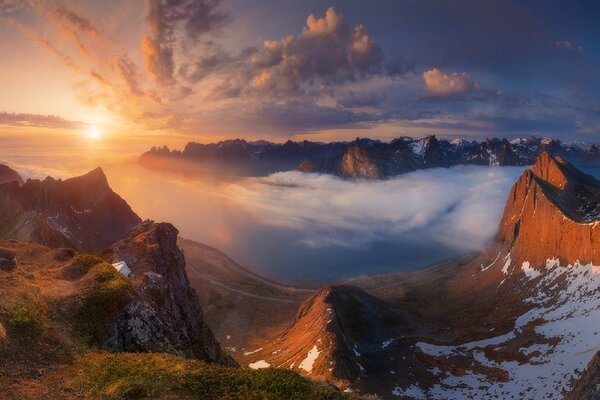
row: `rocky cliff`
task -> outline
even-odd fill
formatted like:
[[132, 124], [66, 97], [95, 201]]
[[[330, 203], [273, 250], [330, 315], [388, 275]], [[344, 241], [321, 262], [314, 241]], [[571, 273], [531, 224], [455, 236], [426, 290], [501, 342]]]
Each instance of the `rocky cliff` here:
[[170, 224], [145, 221], [112, 246], [102, 255], [112, 263], [125, 262], [131, 272], [129, 278], [133, 283], [135, 297], [119, 314], [114, 323], [110, 328], [104, 346], [114, 351], [143, 352], [166, 352], [192, 358], [229, 365], [235, 365], [232, 359], [224, 353], [204, 319], [199, 301], [195, 291], [191, 286], [185, 269], [186, 265], [183, 253], [177, 245], [178, 231]]

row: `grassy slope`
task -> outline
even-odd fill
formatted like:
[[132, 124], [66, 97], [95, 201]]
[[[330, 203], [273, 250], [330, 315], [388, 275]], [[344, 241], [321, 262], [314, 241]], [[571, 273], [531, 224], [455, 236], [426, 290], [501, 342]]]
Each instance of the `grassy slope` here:
[[47, 398], [68, 400], [81, 399], [213, 399], [268, 400], [321, 399], [326, 400], [349, 399], [346, 395], [325, 384], [312, 382], [291, 371], [270, 369], [257, 371], [211, 365], [196, 360], [187, 360], [164, 354], [116, 354], [102, 353], [95, 345], [102, 333], [103, 324], [113, 318], [117, 309], [125, 305], [133, 294], [130, 283], [102, 260], [93, 256], [72, 256], [38, 246], [14, 242], [0, 242], [0, 246], [9, 247], [16, 251], [19, 265], [14, 272], [0, 271], [0, 399], [32, 399]]
[[142, 354], [124, 353], [120, 354], [98, 353], [88, 353], [77, 361], [78, 374], [77, 379], [77, 390], [88, 399], [129, 399], [152, 398], [216, 399], [273, 400], [341, 400], [349, 398], [329, 385], [309, 381], [290, 370], [266, 369], [254, 371], [208, 364], [197, 360], [188, 360], [164, 354]]

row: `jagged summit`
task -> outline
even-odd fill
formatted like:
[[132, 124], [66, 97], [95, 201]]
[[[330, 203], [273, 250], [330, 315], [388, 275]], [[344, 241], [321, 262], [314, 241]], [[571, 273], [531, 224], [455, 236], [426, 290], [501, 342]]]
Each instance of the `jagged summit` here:
[[364, 369], [361, 354], [380, 351], [382, 343], [390, 337], [394, 337], [393, 330], [404, 319], [398, 312], [379, 299], [357, 288], [349, 286], [326, 286], [306, 300], [300, 307], [292, 324], [272, 344], [255, 352], [248, 352], [250, 364], [252, 368], [270, 365], [280, 368], [288, 368], [309, 376], [314, 379], [327, 380], [341, 387], [346, 387], [358, 378]]
[[4, 211], [0, 219], [3, 227], [0, 238], [34, 242], [53, 247], [74, 247], [81, 250], [98, 251], [102, 250], [120, 238], [141, 220], [124, 200], [111, 189], [104, 173], [100, 167], [84, 175], [64, 180], [48, 177], [43, 180], [30, 179], [21, 186], [14, 182], [0, 186], [0, 205]]
[[551, 157], [548, 152], [544, 151], [538, 158], [536, 162], [531, 168], [531, 172], [541, 179], [561, 189], [564, 189], [568, 179], [563, 170], [562, 171], [563, 166], [567, 165], [566, 161], [559, 157]]
[[0, 164], [0, 184], [15, 182], [19, 185], [23, 185], [23, 180], [19, 173], [14, 170], [6, 165], [2, 164]]
[[600, 266], [600, 182], [593, 177], [582, 172], [564, 159], [558, 156], [552, 156], [547, 152], [542, 152], [532, 167], [524, 172], [511, 189], [500, 224], [498, 234], [489, 248], [473, 265], [470, 273], [477, 271], [486, 273], [488, 280], [478, 280], [480, 285], [497, 285], [498, 281], [517, 279], [520, 274], [511, 274], [516, 266], [526, 265], [534, 269], [546, 265], [548, 259], [559, 259], [562, 263], [591, 262]]

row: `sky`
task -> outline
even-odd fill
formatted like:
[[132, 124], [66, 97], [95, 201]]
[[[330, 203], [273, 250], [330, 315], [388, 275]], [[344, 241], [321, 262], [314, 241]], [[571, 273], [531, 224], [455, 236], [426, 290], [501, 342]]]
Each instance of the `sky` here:
[[209, 142], [230, 138], [269, 139], [349, 140], [359, 136], [388, 140], [402, 135], [474, 138], [546, 135], [566, 140], [600, 140], [600, 3], [592, 1], [363, 0], [347, 1], [285, 0], [131, 0], [0, 0], [0, 137], [64, 140], [74, 137], [87, 142], [109, 141], [116, 149], [133, 142], [136, 148], [166, 144], [177, 147], [189, 140]]

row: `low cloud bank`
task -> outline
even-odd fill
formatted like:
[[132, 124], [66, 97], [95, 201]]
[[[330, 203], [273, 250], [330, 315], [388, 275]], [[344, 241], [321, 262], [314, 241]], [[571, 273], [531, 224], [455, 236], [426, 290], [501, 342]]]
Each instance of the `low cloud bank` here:
[[525, 168], [519, 167], [492, 168], [473, 166], [459, 166], [447, 169], [433, 169], [406, 174], [393, 179], [381, 181], [347, 181], [332, 176], [294, 172], [278, 173], [265, 178], [251, 179], [229, 185], [223, 194], [231, 201], [251, 215], [260, 223], [299, 231], [300, 240], [309, 247], [324, 247], [333, 246], [355, 248], [365, 248], [378, 241], [391, 241], [407, 239], [436, 243], [462, 251], [481, 250], [495, 234], [510, 188]]

